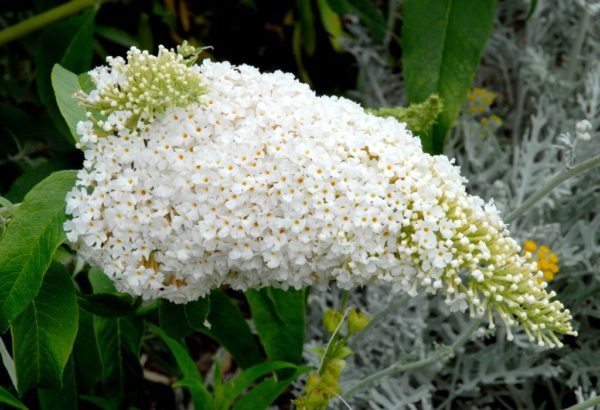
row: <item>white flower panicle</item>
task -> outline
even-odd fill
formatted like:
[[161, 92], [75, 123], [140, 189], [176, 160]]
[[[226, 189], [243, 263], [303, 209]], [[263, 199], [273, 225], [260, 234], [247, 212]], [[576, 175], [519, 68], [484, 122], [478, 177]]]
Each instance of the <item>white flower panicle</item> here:
[[[531, 338], [549, 345], [561, 345], [555, 334], [575, 334], [569, 323], [571, 316], [559, 301], [552, 301], [535, 263], [520, 254], [518, 243], [511, 239], [493, 204], [465, 193], [464, 180], [448, 157], [423, 154], [419, 139], [412, 136], [403, 123], [370, 115], [352, 101], [335, 97], [318, 97], [290, 74], [279, 72], [262, 74], [254, 67], [204, 61], [201, 66], [184, 68], [198, 74], [206, 92], [195, 102], [181, 107], [169, 106], [151, 122], [129, 126], [126, 121], [115, 120], [99, 134], [93, 122], [80, 123], [85, 160], [75, 188], [67, 196], [67, 212], [73, 216], [64, 226], [69, 238], [84, 259], [103, 268], [121, 290], [147, 299], [163, 297], [178, 303], [194, 300], [223, 285], [242, 290], [267, 286], [327, 288], [332, 282], [344, 290], [379, 280], [393, 282], [395, 290], [414, 293], [421, 289], [442, 293], [453, 310], [470, 309], [472, 314], [496, 311], [509, 328], [519, 322]], [[98, 90], [116, 89], [121, 79], [108, 68], [100, 68], [96, 77]], [[135, 114], [138, 105], [119, 100], [117, 112], [123, 119]]]

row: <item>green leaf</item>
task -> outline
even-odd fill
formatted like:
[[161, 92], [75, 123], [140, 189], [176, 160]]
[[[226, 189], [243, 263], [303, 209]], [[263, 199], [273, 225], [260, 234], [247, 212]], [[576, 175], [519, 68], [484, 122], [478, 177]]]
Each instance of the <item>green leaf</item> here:
[[37, 42], [36, 55], [36, 83], [41, 102], [47, 106], [51, 117], [58, 128], [68, 135], [69, 131], [65, 125], [52, 93], [51, 72], [56, 62], [67, 70], [77, 73], [89, 70], [93, 53], [93, 40], [94, 22], [96, 10], [92, 8], [82, 14], [66, 19], [53, 25], [42, 33]]
[[195, 331], [202, 331], [206, 329], [205, 323], [210, 309], [210, 299], [206, 297], [186, 304], [176, 304], [165, 300], [161, 300], [159, 306], [159, 322], [162, 329], [170, 336], [176, 338], [183, 338], [188, 336]]
[[7, 405], [13, 408], [24, 410], [28, 409], [24, 404], [15, 397], [7, 390], [4, 387], [0, 386], [0, 403], [6, 404]]
[[342, 52], [343, 50], [338, 41], [344, 36], [341, 19], [339, 15], [331, 9], [327, 0], [317, 0], [317, 4], [319, 9], [321, 22], [322, 22], [323, 26], [329, 35], [332, 46], [337, 52]]
[[204, 328], [199, 330], [218, 341], [225, 349], [227, 349], [239, 366], [245, 369], [255, 364], [263, 361], [260, 351], [247, 323], [239, 310], [225, 294], [218, 290], [216, 290], [210, 293], [210, 311], [207, 319], [210, 324], [210, 328]]
[[308, 56], [313, 56], [316, 48], [316, 33], [314, 25], [314, 18], [311, 5], [311, 1], [301, 0], [298, 1], [299, 21], [301, 31], [302, 45]]
[[149, 324], [149, 328], [162, 339], [172, 353], [184, 377], [173, 386], [177, 386], [185, 387], [190, 391], [195, 410], [209, 410], [216, 409], [214, 401], [204, 384], [200, 373], [194, 361], [189, 355], [184, 347], [174, 339], [170, 337], [161, 329], [153, 324]]
[[274, 361], [280, 360], [296, 364], [301, 363], [304, 341], [305, 315], [305, 290], [296, 290], [290, 289], [286, 291], [280, 289], [264, 288], [259, 291], [251, 289], [246, 291], [246, 297], [250, 305], [253, 320], [262, 343], [269, 358]]
[[538, 1], [539, 0], [531, 0], [530, 6], [526, 17], [525, 19], [526, 21], [529, 20], [534, 13], [537, 7]]
[[129, 48], [133, 46], [140, 48], [140, 44], [135, 37], [124, 31], [112, 26], [101, 26], [97, 25], [95, 29], [96, 34], [101, 37], [116, 44], [120, 45], [124, 47]]
[[56, 63], [51, 71], [51, 81], [55, 94], [57, 105], [75, 141], [79, 141], [79, 136], [76, 131], [78, 122], [87, 120], [85, 111], [74, 98], [74, 94], [81, 89], [78, 76]]
[[67, 270], [61, 265], [53, 263], [46, 274], [38, 294], [20, 315], [12, 322], [11, 327], [13, 350], [17, 379], [17, 385], [20, 395], [24, 394], [34, 387], [60, 387], [62, 383], [63, 370], [71, 353], [78, 329], [78, 310], [74, 285]]
[[247, 369], [242, 372], [232, 380], [223, 385], [224, 391], [223, 401], [217, 403], [219, 408], [230, 408], [234, 401], [238, 397], [254, 382], [266, 374], [275, 370], [287, 369], [292, 368], [296, 369], [296, 365], [289, 363], [277, 361], [278, 362], [259, 363]]
[[205, 297], [195, 301], [186, 303], [184, 306], [185, 313], [185, 317], [190, 327], [195, 330], [200, 330], [206, 328], [205, 324], [207, 320], [210, 309], [210, 297]]
[[57, 409], [64, 410], [76, 410], [78, 406], [77, 395], [77, 389], [74, 365], [72, 355], [65, 368], [63, 377], [62, 388], [50, 389], [38, 389], [38, 397], [41, 410], [53, 410]]
[[78, 297], [79, 304], [82, 308], [95, 315], [105, 317], [119, 317], [134, 313], [135, 312], [134, 301], [130, 295], [121, 293], [98, 293], [100, 294], [84, 295]]
[[371, 0], [346, 0], [351, 7], [351, 8], [360, 18], [366, 25], [376, 43], [382, 43], [387, 30], [387, 25], [383, 14], [381, 10], [377, 8]]
[[17, 209], [0, 242], [0, 331], [5, 330], [8, 322], [14, 319], [32, 300], [40, 288], [43, 276], [50, 264], [52, 256], [57, 248], [65, 239], [63, 224], [65, 220], [65, 198], [67, 193], [74, 185], [76, 178], [76, 171], [60, 171], [52, 174], [34, 187], [25, 197], [21, 205]]
[[13, 182], [5, 197], [14, 203], [21, 202], [27, 193], [37, 184], [47, 177], [53, 172], [68, 168], [68, 162], [58, 158], [53, 158], [42, 163], [26, 171]]
[[[98, 349], [102, 372], [102, 380], [105, 390], [109, 392], [113, 401], [120, 401], [127, 395], [135, 394], [134, 389], [128, 386], [135, 384], [141, 376], [142, 371], [139, 362], [140, 347], [143, 330], [143, 320], [134, 316], [129, 316], [114, 318], [106, 318], [94, 315], [93, 320], [94, 332]], [[94, 268], [87, 274], [95, 294], [115, 292], [115, 288], [111, 280], [100, 269]]]
[[237, 404], [232, 408], [235, 410], [246, 410], [265, 409], [286, 390], [293, 381], [302, 374], [312, 369], [312, 368], [306, 366], [302, 366], [295, 371], [293, 375], [279, 382], [272, 378], [267, 379], [260, 383], [247, 394], [239, 400]]
[[102, 373], [102, 368], [99, 355], [99, 351], [94, 330], [93, 317], [90, 313], [80, 308], [79, 315], [79, 328], [74, 347], [73, 355], [75, 364], [76, 376], [77, 382], [83, 391], [90, 391], [95, 384], [100, 380]]
[[80, 15], [74, 16], [54, 24], [43, 32], [37, 42], [36, 57], [37, 66], [36, 73], [36, 81], [41, 100], [45, 105], [52, 100], [50, 84], [50, 76], [53, 66], [57, 63], [72, 72], [79, 73], [89, 70], [93, 54], [92, 47], [95, 13], [93, 8]]
[[163, 299], [159, 303], [159, 321], [161, 329], [169, 336], [177, 339], [186, 337], [192, 334], [195, 330], [188, 323], [185, 313], [185, 305], [173, 303]]
[[339, 14], [346, 14], [350, 11], [350, 7], [347, 0], [327, 0], [327, 2], [330, 8], [335, 12]]
[[459, 113], [475, 75], [483, 49], [492, 30], [495, 12], [495, 0], [470, 1], [466, 0], [406, 0], [403, 5], [404, 15], [402, 35], [403, 64], [407, 95], [409, 104], [424, 102], [431, 94], [438, 94], [443, 100], [445, 109], [434, 128], [431, 141], [423, 141], [424, 150], [436, 154], [442, 152], [447, 132]]
[[78, 79], [80, 86], [81, 90], [82, 90], [86, 93], [93, 91], [96, 87], [90, 75], [86, 72], [78, 75]]

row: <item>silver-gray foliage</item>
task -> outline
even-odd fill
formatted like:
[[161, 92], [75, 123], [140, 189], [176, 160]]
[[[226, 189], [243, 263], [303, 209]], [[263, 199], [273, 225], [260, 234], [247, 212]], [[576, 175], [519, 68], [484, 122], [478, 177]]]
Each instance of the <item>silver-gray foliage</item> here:
[[[491, 132], [481, 121], [481, 116], [463, 113], [450, 133], [446, 154], [455, 157], [469, 180], [469, 191], [486, 199], [493, 198], [505, 215], [519, 205], [553, 175], [600, 152], [600, 3], [596, 1], [540, 0], [532, 17], [525, 22], [529, 1], [499, 1], [495, 28], [484, 54], [475, 85], [497, 93], [496, 103], [490, 111], [503, 119], [503, 126]], [[562, 184], [514, 223], [510, 229], [521, 242], [530, 239], [547, 246], [560, 257], [560, 271], [550, 285], [558, 294], [558, 298], [573, 312], [580, 337], [567, 339], [564, 349], [555, 350], [541, 349], [530, 344], [522, 333], [516, 333], [514, 342], [507, 342], [501, 330], [480, 332], [453, 357], [427, 367], [389, 377], [348, 400], [353, 409], [449, 409], [453, 408], [508, 409], [560, 408], [595, 396], [599, 390], [600, 346], [600, 171], [596, 169]], [[441, 297], [392, 295], [387, 286], [371, 286], [353, 295], [351, 303], [374, 315], [381, 311], [375, 324], [357, 336], [351, 345], [355, 352], [343, 374], [343, 387], [349, 387], [359, 380], [398, 361], [407, 362], [422, 358], [441, 345], [452, 343], [468, 325], [469, 317], [449, 313]], [[402, 80], [390, 62], [386, 47], [374, 46], [358, 22], [350, 19], [348, 26], [354, 37], [345, 43], [345, 48], [356, 57], [363, 82], [353, 96], [370, 106], [391, 106], [403, 103]], [[325, 336], [320, 320], [325, 309], [339, 302], [339, 294], [313, 294], [310, 299], [309, 344], [323, 343]], [[574, 125], [585, 118], [592, 123], [591, 141], [578, 140]], [[346, 407], [339, 401], [331, 405], [341, 408]], [[390, 28], [398, 23], [391, 18]]]

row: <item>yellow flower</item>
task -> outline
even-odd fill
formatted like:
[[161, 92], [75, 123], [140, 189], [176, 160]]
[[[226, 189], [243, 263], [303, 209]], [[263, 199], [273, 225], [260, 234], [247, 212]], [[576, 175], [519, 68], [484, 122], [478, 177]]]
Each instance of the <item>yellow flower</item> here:
[[[552, 252], [547, 246], [542, 245], [538, 246], [533, 240], [528, 240], [523, 244], [524, 252], [531, 254], [531, 260], [535, 261], [540, 271], [542, 271], [544, 279], [548, 282], [553, 280], [556, 273], [558, 273], [560, 269], [558, 264], [559, 260], [558, 256]], [[537, 255], [533, 255], [537, 248]]]

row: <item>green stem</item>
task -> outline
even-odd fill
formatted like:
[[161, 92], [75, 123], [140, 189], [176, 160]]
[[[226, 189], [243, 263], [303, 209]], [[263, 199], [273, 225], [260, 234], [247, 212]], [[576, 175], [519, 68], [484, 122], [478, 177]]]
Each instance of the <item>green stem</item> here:
[[390, 376], [394, 374], [423, 367], [440, 361], [452, 355], [456, 349], [466, 343], [479, 327], [483, 321], [483, 317], [473, 320], [468, 329], [456, 340], [449, 346], [439, 349], [433, 354], [426, 358], [416, 361], [405, 363], [399, 361], [380, 371], [372, 374], [359, 382], [346, 391], [343, 395], [346, 399], [383, 378]]
[[108, 0], [73, 0], [56, 7], [0, 31], [0, 46], [15, 40], [49, 25], [55, 22], [65, 18], [93, 5], [99, 5]]
[[350, 309], [346, 308], [341, 319], [329, 340], [325, 350], [320, 364], [318, 369], [318, 373], [322, 375], [332, 350], [337, 346], [337, 340], [342, 327]]
[[600, 396], [599, 396], [587, 400], [583, 402], [569, 407], [564, 410], [584, 410], [589, 409], [600, 403]]
[[521, 204], [518, 208], [513, 211], [504, 219], [506, 223], [510, 224], [533, 206], [536, 202], [542, 198], [563, 182], [572, 177], [585, 172], [600, 164], [600, 155], [598, 155], [573, 167], [555, 176], [551, 179], [542, 187]]

